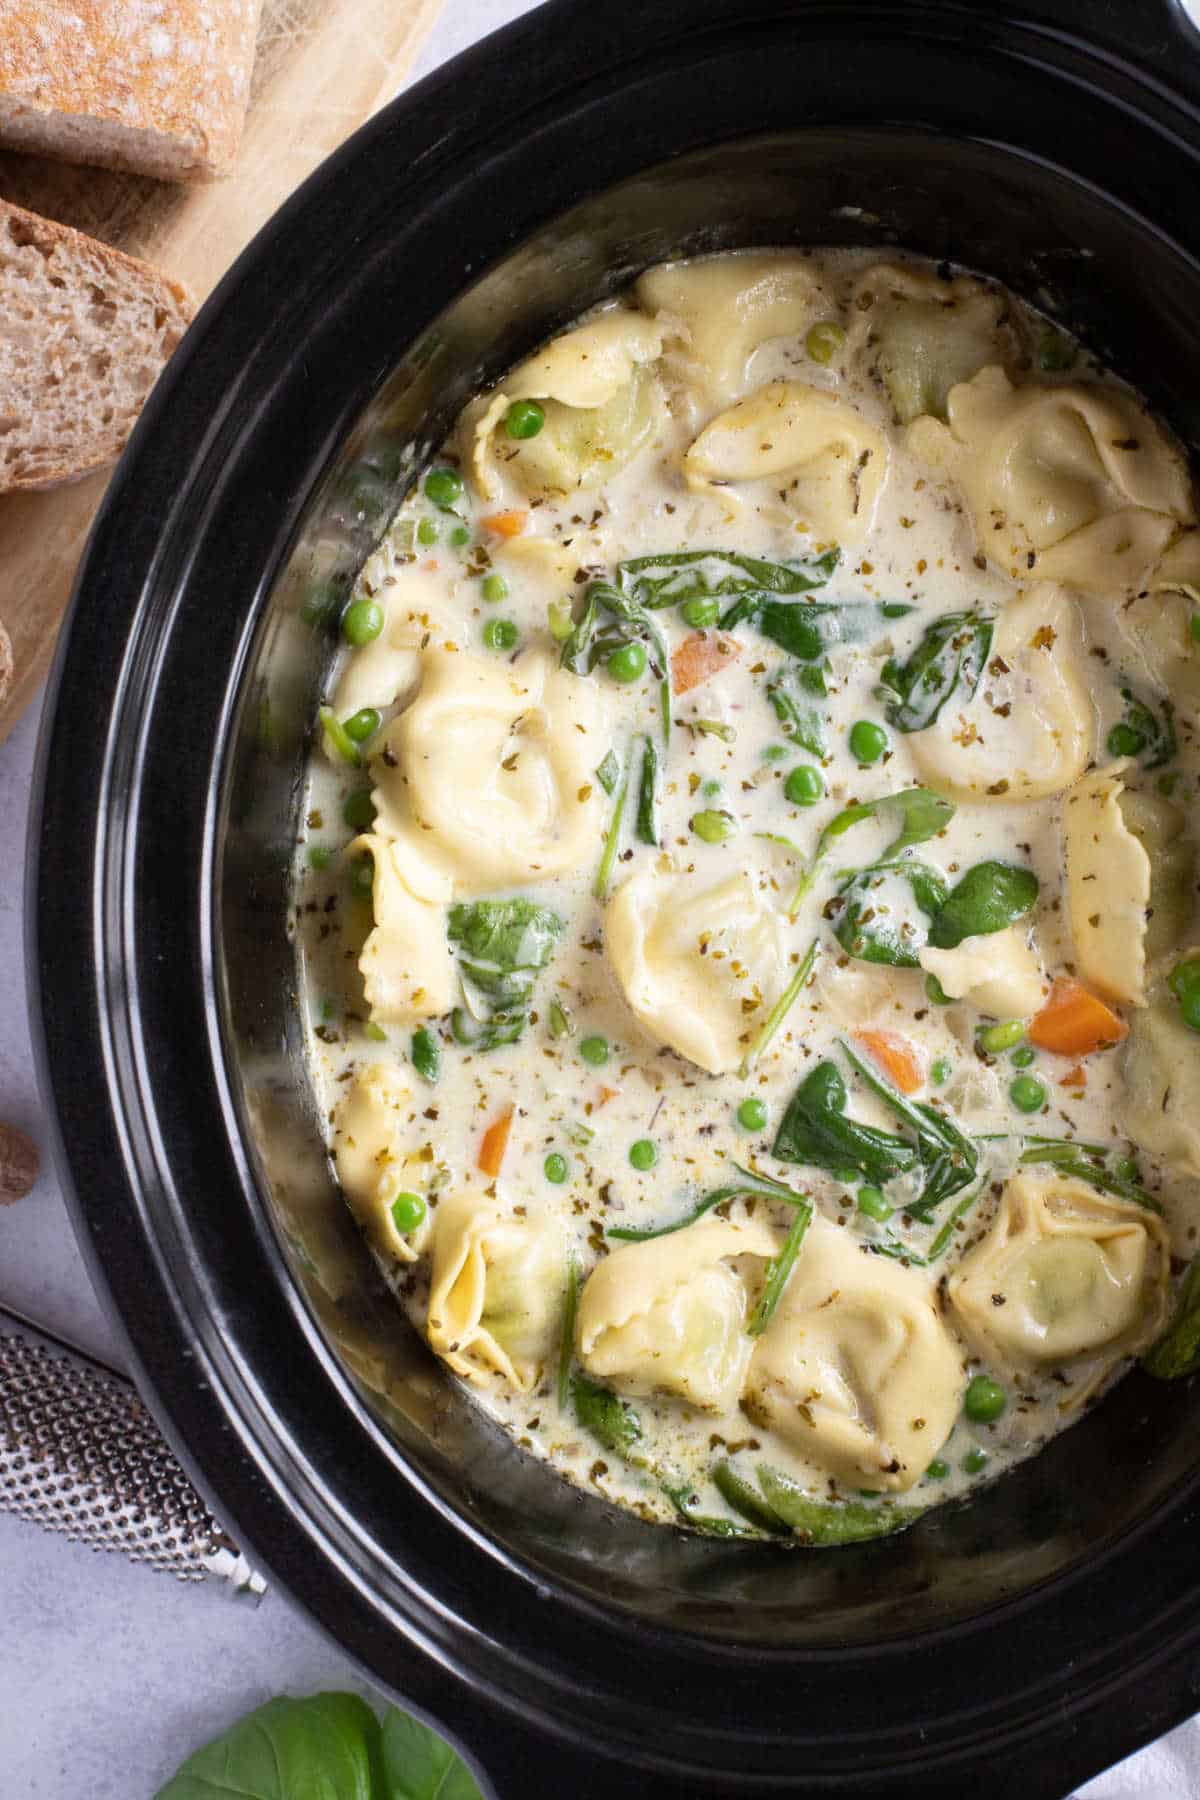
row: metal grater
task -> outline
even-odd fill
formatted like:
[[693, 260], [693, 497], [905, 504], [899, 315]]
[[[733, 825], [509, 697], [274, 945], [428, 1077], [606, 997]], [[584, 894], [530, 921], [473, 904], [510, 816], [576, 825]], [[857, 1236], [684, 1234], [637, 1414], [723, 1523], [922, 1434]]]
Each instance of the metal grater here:
[[235, 1594], [258, 1602], [266, 1585], [217, 1523], [179, 1465], [130, 1381], [113, 1369], [7, 1307], [0, 1305], [0, 1509], [100, 1550], [114, 1550], [190, 1582], [215, 1576]]

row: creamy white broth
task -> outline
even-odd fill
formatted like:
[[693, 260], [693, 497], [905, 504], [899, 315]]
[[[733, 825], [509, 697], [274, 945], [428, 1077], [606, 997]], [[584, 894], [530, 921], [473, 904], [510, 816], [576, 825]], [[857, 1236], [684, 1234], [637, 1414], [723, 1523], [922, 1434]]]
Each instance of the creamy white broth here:
[[[510, 401], [546, 396], [563, 339], [470, 409], [436, 466], [461, 470], [465, 489], [449, 513], [414, 491], [354, 590], [387, 608], [382, 637], [346, 655], [330, 694], [338, 719], [373, 705], [383, 721], [352, 771], [329, 745], [312, 762], [296, 907], [314, 1066], [341, 1180], [404, 1309], [496, 1420], [563, 1474], [655, 1519], [751, 1528], [710, 1479], [725, 1460], [754, 1489], [765, 1465], [817, 1502], [872, 1508], [881, 1529], [1001, 1471], [1065, 1425], [1163, 1329], [1167, 1231], [1177, 1259], [1194, 1247], [1198, 1167], [1177, 1146], [1136, 1148], [1126, 1126], [1128, 1043], [1074, 1058], [1020, 1044], [988, 1056], [976, 1038], [1011, 1009], [929, 999], [926, 971], [851, 958], [837, 939], [839, 870], [868, 868], [897, 833], [894, 817], [865, 820], [841, 837], [792, 917], [788, 905], [823, 828], [847, 807], [921, 785], [956, 802], [952, 818], [908, 854], [953, 885], [976, 863], [999, 860], [1037, 876], [1037, 904], [1008, 928], [1025, 963], [1023, 1024], [1079, 961], [1064, 861], [1064, 803], [1095, 764], [1158, 807], [1166, 836], [1181, 844], [1196, 796], [1195, 706], [1177, 705], [1175, 754], [1154, 769], [1112, 755], [1108, 737], [1126, 715], [1118, 673], [1160, 713], [1162, 657], [1148, 667], [1137, 614], [1165, 555], [1187, 562], [1189, 511], [1170, 445], [1146, 439], [1162, 470], [1074, 482], [1057, 514], [1110, 532], [1113, 587], [1104, 593], [1093, 528], [1074, 585], [1063, 542], [1032, 552], [994, 501], [1022, 447], [1010, 419], [993, 422], [997, 477], [974, 436], [946, 450], [963, 386], [950, 388], [950, 424], [896, 416], [1000, 360], [1025, 404], [1031, 390], [1099, 390], [1126, 433], [1137, 402], [1062, 336], [997, 288], [845, 250], [808, 256], [757, 251], [701, 264], [708, 311], [686, 313], [688, 264], [657, 272], [625, 301], [637, 320], [613, 307], [560, 390], [593, 403], [610, 376], [625, 395], [585, 437], [587, 486], [530, 495], [511, 465], [531, 443], [505, 435]], [[746, 620], [716, 673], [673, 700], [665, 743], [653, 667], [633, 683], [558, 671], [565, 608], [624, 561], [679, 551], [737, 552], [780, 564], [840, 554], [811, 601], [871, 604], [870, 630], [824, 657], [823, 756], [790, 744], [766, 689], [806, 667]], [[925, 1077], [911, 1101], [932, 1106], [978, 1146], [979, 1177], [918, 1221], [921, 1169], [886, 1182], [886, 1221], [856, 1206], [870, 1180], [775, 1157], [774, 1138], [799, 1083], [822, 1062], [839, 1068], [853, 1120], [912, 1140], [893, 1108], [867, 1086], [838, 1046], [861, 1031], [899, 1033]], [[457, 1042], [446, 1014], [462, 1002], [447, 908], [523, 896], [563, 921], [517, 1042], [482, 1051]], [[637, 1326], [644, 1257], [615, 1262], [598, 1328], [587, 1282], [621, 1243], [608, 1232], [662, 1227], [736, 1179], [736, 1163], [810, 1198], [815, 1215], [764, 1335], [746, 1334], [796, 1210], [763, 1194], [734, 1198], [704, 1222], [719, 1227], [692, 1298]], [[933, 620], [950, 612], [995, 615], [992, 650], [975, 692], [953, 692], [934, 731], [906, 734], [887, 724], [878, 689], [886, 661], [906, 662]], [[831, 471], [713, 484], [713, 421], [764, 396], [804, 448], [842, 431]], [[1016, 1168], [1025, 1133], [1126, 1151], [1163, 1215], [1086, 1186], [1039, 1212], [1053, 1166]], [[642, 1431], [624, 1455], [595, 1436], [595, 1413], [557, 1391], [569, 1259], [583, 1282], [573, 1376], [628, 1400]], [[1025, 1342], [975, 1321], [970, 1298], [995, 1267], [1002, 1235], [1027, 1229], [1055, 1241], [1001, 1299], [1030, 1311]], [[1057, 621], [1055, 656], [1067, 670], [1054, 695], [1029, 686], [1043, 670], [996, 653], [999, 634], [1023, 618]], [[358, 835], [341, 821], [347, 795], [374, 787], [375, 915], [395, 904], [401, 926], [360, 960], [373, 920]], [[706, 906], [758, 917], [751, 940], [711, 939], [712, 966], [662, 975]], [[1196, 938], [1194, 872], [1182, 858], [1169, 942], [1155, 946], [1146, 1000]], [[914, 360], [871, 323], [907, 292], [941, 307]], [[1089, 1305], [1100, 1342], [1030, 1359], [1028, 1332]], [[595, 773], [611, 750], [630, 785], [604, 902], [594, 892], [615, 802]], [[657, 849], [635, 833], [641, 756], [648, 740], [660, 759]], [[901, 872], [873, 876], [867, 905], [928, 929]], [[502, 738], [514, 802], [481, 803], [472, 776]], [[760, 1056], [756, 1037], [815, 939], [814, 972]], [[700, 1224], [649, 1242], [661, 1284], [699, 1247]], [[990, 1422], [963, 1415], [966, 1383], [982, 1373], [1004, 1387], [1005, 1410]], [[639, 963], [638, 918], [675, 878], [661, 916], [649, 977]], [[478, 1168], [484, 1132], [511, 1111], [510, 1135], [495, 1179]], [[785, 382], [848, 404], [853, 416], [811, 428], [803, 397]], [[798, 764], [819, 769], [824, 792], [813, 805], [791, 804], [784, 785]], [[856, 721], [884, 727], [887, 750], [865, 765], [848, 746]], [[425, 1028], [441, 1047], [436, 1083], [412, 1066], [413, 1031]], [[671, 650], [696, 634], [670, 604], [652, 614]], [[515, 680], [525, 737], [504, 737], [502, 677]], [[809, 354], [810, 330], [834, 321], [845, 336], [825, 363]], [[396, 1192], [421, 1196], [425, 1218], [404, 1232], [390, 1213]], [[1043, 1083], [1045, 1105], [1023, 1113], [1009, 1096], [1015, 1078]], [[1000, 933], [973, 939], [989, 976], [1005, 971]], [[483, 632], [497, 618], [516, 627], [512, 649], [488, 649]], [[606, 478], [606, 453], [622, 432], [640, 447]], [[484, 1320], [461, 1302], [484, 1267]], [[511, 511], [526, 517], [511, 540], [484, 522]], [[454, 817], [413, 821], [415, 793]], [[707, 843], [698, 814], [716, 814], [730, 836]], [[747, 1098], [768, 1109], [761, 1129], [738, 1122]], [[554, 831], [536, 824], [547, 794], [560, 803]], [[829, 1299], [846, 1317], [821, 1348]], [[454, 696], [477, 659], [479, 684], [459, 706]], [[390, 901], [380, 891], [381, 858], [400, 884]], [[629, 1151], [648, 1141], [657, 1160], [638, 1170]], [[601, 1066], [580, 1053], [596, 1037], [609, 1047]], [[1055, 455], [1054, 429], [1040, 423], [1039, 455]], [[509, 1341], [487, 1334], [489, 1298]], [[508, 592], [489, 603], [483, 583], [499, 575]], [[498, 447], [479, 460], [480, 421]], [[727, 954], [733, 982], [708, 973]], [[751, 417], [757, 448], [775, 440]], [[1037, 585], [1049, 557], [1057, 586]]]

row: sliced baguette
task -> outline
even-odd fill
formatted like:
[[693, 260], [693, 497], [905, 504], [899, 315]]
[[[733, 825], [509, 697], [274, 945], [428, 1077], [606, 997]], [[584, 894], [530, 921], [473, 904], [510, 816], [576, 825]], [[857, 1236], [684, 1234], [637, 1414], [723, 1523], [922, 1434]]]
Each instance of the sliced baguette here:
[[173, 180], [204, 180], [227, 172], [236, 156], [249, 97], [261, 0], [175, 0], [136, 4], [128, 0], [0, 0], [0, 141], [21, 150]]
[[116, 460], [164, 363], [180, 341], [194, 310], [185, 289], [149, 266], [87, 236], [0, 200], [0, 490], [43, 488], [76, 478]]

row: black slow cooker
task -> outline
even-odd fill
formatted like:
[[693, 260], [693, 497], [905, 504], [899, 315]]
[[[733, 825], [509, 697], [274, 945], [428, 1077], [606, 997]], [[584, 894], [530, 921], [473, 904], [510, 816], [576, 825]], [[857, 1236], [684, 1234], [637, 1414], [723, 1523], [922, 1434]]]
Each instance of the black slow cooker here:
[[1172, 0], [553, 0], [413, 88], [317, 172], [253, 243], [207, 305], [156, 390], [97, 520], [51, 686], [30, 872], [31, 959], [45, 1086], [56, 1110], [79, 1232], [160, 1421], [212, 1504], [261, 1564], [379, 1683], [467, 1745], [502, 1795], [1058, 1795], [1200, 1707], [1200, 1389], [1129, 1377], [1085, 1420], [968, 1505], [941, 1510], [896, 1540], [810, 1554], [705, 1541], [617, 1514], [520, 1455], [456, 1390], [391, 1305], [331, 1183], [306, 1072], [287, 909], [301, 770], [333, 641], [319, 626], [465, 398], [572, 316], [659, 259], [750, 244], [895, 244], [991, 273], [1061, 318], [1148, 393], [1189, 443], [1200, 438], [1200, 40]]

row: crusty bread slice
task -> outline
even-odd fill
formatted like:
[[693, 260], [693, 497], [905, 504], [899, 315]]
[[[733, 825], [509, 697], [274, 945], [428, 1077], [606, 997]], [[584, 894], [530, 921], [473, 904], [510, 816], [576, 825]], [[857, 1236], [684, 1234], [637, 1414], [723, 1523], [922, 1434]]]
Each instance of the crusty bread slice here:
[[194, 310], [185, 289], [149, 266], [87, 236], [0, 200], [0, 489], [49, 487], [107, 464], [117, 458], [164, 363], [180, 341]]
[[8, 631], [0, 620], [0, 706], [5, 702], [12, 686], [15, 666], [12, 646]]
[[261, 0], [169, 0], [169, 4], [108, 0], [0, 0], [0, 142], [31, 152], [173, 180], [202, 180], [227, 172], [236, 156], [249, 97]]

